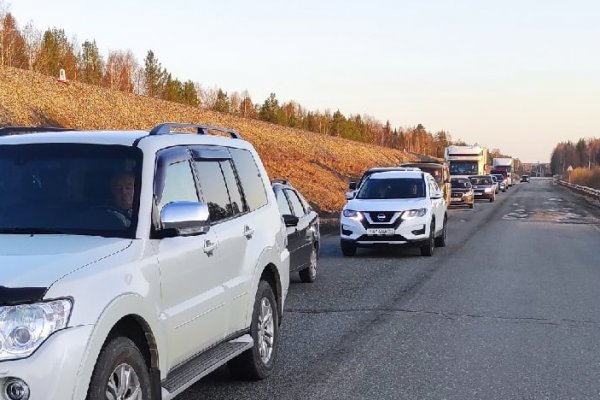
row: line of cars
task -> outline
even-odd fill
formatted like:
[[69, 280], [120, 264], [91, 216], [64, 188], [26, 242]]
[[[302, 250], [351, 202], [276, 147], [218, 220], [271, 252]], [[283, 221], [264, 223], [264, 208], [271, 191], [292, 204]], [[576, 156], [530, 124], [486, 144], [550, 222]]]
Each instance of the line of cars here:
[[[291, 274], [298, 272], [302, 282], [315, 282], [320, 244], [319, 215], [288, 181], [269, 180], [259, 155], [235, 130], [204, 125], [163, 123], [148, 131], [106, 132], [63, 132], [59, 129], [27, 128], [0, 129], [0, 189], [9, 195], [0, 198], [0, 275], [0, 399], [25, 400], [33, 398], [93, 400], [115, 398], [171, 399], [220, 366], [227, 365], [233, 376], [246, 379], [263, 379], [272, 373], [278, 348], [279, 330]], [[344, 256], [354, 256], [360, 247], [408, 245], [418, 247], [423, 256], [432, 256], [436, 247], [447, 245], [447, 208], [453, 192], [447, 167], [432, 162], [369, 170], [352, 186], [340, 219], [341, 249]], [[181, 129], [193, 129], [198, 135], [182, 134]], [[212, 135], [215, 131], [231, 137]]]
[[451, 180], [452, 195], [450, 204], [458, 206], [466, 206], [472, 209], [475, 205], [475, 201], [479, 199], [487, 200], [493, 203], [500, 192], [506, 192], [509, 186], [506, 178], [501, 174], [488, 174], [486, 175], [480, 175], [460, 177], [452, 177]]

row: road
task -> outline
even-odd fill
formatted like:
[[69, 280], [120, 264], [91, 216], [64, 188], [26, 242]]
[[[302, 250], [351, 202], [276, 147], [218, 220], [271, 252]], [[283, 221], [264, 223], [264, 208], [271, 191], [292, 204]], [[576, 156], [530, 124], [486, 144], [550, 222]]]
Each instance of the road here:
[[359, 250], [356, 258], [343, 258], [339, 250], [339, 236], [324, 236], [318, 280], [313, 284], [303, 284], [294, 276], [286, 306], [276, 372], [267, 380], [260, 382], [239, 382], [232, 379], [223, 367], [189, 389], [177, 400], [210, 399], [600, 399], [600, 223], [597, 210], [549, 180], [533, 179], [531, 184], [521, 184], [500, 195], [495, 203], [478, 202], [473, 210], [449, 210], [448, 247], [438, 249], [432, 258], [421, 257], [415, 249], [388, 251]]

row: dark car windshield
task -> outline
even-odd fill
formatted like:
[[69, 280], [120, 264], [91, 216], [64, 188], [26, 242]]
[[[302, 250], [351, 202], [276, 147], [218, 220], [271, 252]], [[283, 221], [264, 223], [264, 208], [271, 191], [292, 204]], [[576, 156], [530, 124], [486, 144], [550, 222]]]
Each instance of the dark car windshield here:
[[486, 177], [488, 176], [484, 177], [471, 177], [470, 180], [473, 186], [474, 185], [492, 185], [493, 183], [491, 177]]
[[57, 233], [125, 237], [134, 237], [137, 224], [137, 213], [139, 198], [142, 154], [139, 149], [127, 146], [76, 144], [28, 144], [24, 145], [0, 145], [0, 233]]
[[450, 161], [450, 175], [463, 175], [478, 174], [478, 163], [475, 161]]
[[499, 181], [503, 181], [504, 179], [504, 177], [503, 176], [498, 174], [494, 174], [493, 176]]
[[452, 188], [459, 189], [466, 189], [471, 187], [469, 180], [465, 179], [457, 180], [453, 179], [452, 181], [451, 179], [451, 184]]
[[375, 179], [370, 178], [364, 182], [360, 189], [356, 198], [361, 199], [395, 199], [418, 198], [425, 197], [425, 187], [423, 179], [415, 178], [397, 178]]

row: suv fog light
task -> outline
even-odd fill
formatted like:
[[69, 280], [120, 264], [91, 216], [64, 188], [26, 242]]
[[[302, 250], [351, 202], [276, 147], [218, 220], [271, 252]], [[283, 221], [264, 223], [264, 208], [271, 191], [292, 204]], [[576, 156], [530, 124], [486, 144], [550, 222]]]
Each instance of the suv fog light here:
[[16, 378], [10, 378], [5, 381], [4, 389], [6, 397], [11, 400], [28, 400], [30, 396], [30, 391], [28, 386], [23, 380]]
[[346, 236], [350, 236], [353, 233], [349, 226], [343, 224], [342, 227], [342, 234]]
[[421, 226], [423, 227], [417, 230], [413, 230], [412, 233], [414, 235], [421, 235], [425, 234], [426, 226], [424, 225]]

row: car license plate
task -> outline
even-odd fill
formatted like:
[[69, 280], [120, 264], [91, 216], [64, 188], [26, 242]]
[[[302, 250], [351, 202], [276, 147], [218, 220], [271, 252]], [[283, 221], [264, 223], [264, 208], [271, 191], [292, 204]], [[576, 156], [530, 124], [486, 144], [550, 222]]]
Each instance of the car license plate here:
[[367, 229], [367, 234], [370, 235], [393, 235], [395, 230], [392, 228], [369, 228], [371, 229]]

